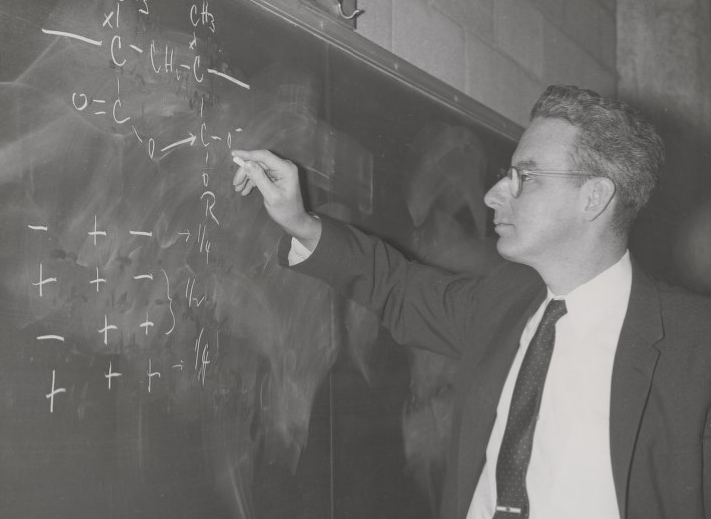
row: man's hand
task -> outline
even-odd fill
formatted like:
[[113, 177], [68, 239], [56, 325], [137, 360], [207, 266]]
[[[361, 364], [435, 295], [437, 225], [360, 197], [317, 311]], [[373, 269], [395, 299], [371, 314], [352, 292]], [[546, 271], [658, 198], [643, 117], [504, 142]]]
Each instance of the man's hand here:
[[321, 230], [321, 222], [316, 218], [305, 211], [301, 194], [297, 167], [291, 162], [280, 158], [266, 150], [242, 151], [233, 149], [232, 154], [235, 163], [240, 164], [233, 180], [234, 189], [245, 197], [256, 187], [262, 194], [266, 210], [272, 219], [283, 228], [285, 232], [300, 241], [304, 246], [313, 251], [320, 238]]

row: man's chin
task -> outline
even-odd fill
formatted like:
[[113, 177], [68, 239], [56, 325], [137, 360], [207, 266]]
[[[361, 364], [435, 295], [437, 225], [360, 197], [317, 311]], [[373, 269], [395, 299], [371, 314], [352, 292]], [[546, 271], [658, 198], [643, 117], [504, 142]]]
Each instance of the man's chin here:
[[499, 237], [496, 243], [496, 249], [499, 255], [506, 260], [513, 261], [512, 257], [511, 248], [506, 239]]
[[525, 262], [519, 253], [518, 255], [515, 250], [507, 240], [503, 238], [499, 238], [497, 242], [496, 247], [498, 254], [505, 260], [517, 263], [525, 263]]

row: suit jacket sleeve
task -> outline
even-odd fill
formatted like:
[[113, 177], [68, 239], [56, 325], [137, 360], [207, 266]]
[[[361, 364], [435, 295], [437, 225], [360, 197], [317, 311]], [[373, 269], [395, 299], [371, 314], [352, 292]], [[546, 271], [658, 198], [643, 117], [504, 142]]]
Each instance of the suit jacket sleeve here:
[[[289, 268], [296, 271], [325, 281], [341, 294], [376, 312], [382, 323], [399, 343], [426, 348], [443, 354], [458, 357], [464, 346], [470, 317], [478, 305], [476, 288], [481, 281], [468, 275], [458, 275], [410, 261], [394, 248], [378, 238], [366, 234], [349, 225], [324, 217], [322, 235], [316, 248], [308, 259]], [[288, 266], [287, 257], [291, 241], [286, 235], [279, 245], [279, 261], [284, 266]]]

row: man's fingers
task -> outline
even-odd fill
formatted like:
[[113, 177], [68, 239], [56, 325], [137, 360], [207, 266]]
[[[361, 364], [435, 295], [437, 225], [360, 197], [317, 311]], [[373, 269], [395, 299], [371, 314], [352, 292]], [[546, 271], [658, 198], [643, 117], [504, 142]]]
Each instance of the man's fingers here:
[[267, 201], [278, 195], [278, 189], [273, 185], [272, 181], [260, 164], [251, 160], [245, 162], [244, 170], [247, 177], [260, 191]]
[[255, 187], [255, 183], [248, 175], [247, 168], [245, 167], [247, 163], [245, 162], [242, 167], [238, 168], [233, 180], [233, 186], [235, 191], [240, 193], [243, 196], [250, 194]]
[[243, 187], [242, 187], [241, 191], [241, 195], [244, 196], [249, 195], [247, 194], [251, 193], [255, 186], [254, 182], [248, 179]]
[[242, 194], [243, 196], [249, 194], [254, 186], [254, 184], [249, 179], [245, 177], [241, 182], [234, 184], [234, 190]]
[[248, 179], [243, 167], [239, 167], [236, 172], [233, 179], [233, 185], [236, 190], [242, 189], [245, 183]]
[[232, 150], [233, 160], [238, 163], [238, 159], [245, 162], [250, 161], [256, 162], [265, 169], [277, 171], [281, 169], [286, 165], [291, 163], [278, 157], [268, 150]]

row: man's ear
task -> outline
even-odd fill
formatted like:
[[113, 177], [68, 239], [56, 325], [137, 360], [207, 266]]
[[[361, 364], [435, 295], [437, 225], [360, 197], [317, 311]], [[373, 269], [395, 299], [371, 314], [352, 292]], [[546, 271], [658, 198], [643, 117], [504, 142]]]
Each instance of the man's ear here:
[[604, 177], [594, 177], [585, 184], [586, 207], [585, 205], [585, 219], [591, 222], [605, 212], [614, 197], [616, 189], [614, 182], [608, 178]]

